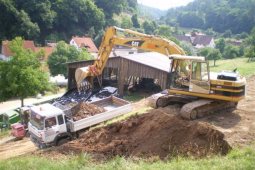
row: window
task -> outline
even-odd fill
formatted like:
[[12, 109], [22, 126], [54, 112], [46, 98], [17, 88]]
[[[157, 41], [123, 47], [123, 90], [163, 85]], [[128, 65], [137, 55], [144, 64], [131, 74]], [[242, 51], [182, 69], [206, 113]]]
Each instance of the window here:
[[49, 128], [56, 125], [56, 118], [54, 117], [52, 117], [45, 120], [45, 125], [46, 129], [48, 126]]
[[192, 79], [195, 80], [204, 81], [208, 81], [209, 79], [208, 75], [208, 71], [207, 66], [208, 66], [206, 62], [193, 62], [192, 65]]
[[64, 120], [62, 115], [58, 115], [57, 119], [58, 117], [58, 124], [61, 125], [64, 123]]

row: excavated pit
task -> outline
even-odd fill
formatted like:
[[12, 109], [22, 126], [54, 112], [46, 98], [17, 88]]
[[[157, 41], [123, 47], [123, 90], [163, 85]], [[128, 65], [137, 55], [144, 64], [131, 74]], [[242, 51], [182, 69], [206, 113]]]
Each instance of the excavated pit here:
[[77, 153], [82, 152], [86, 152], [94, 154], [101, 154], [109, 158], [119, 155], [119, 156], [123, 156], [147, 157], [156, 156], [162, 159], [178, 155], [187, 156], [201, 157], [214, 154], [226, 154], [231, 148], [228, 143], [224, 139], [224, 134], [215, 129], [207, 123], [204, 123], [196, 121], [190, 121], [184, 120], [173, 114], [167, 114], [157, 109], [155, 109], [145, 114], [133, 116], [126, 120], [109, 125], [105, 127], [95, 129], [82, 134], [79, 139], [72, 141], [61, 146], [58, 150], [63, 153], [68, 153], [73, 152]]

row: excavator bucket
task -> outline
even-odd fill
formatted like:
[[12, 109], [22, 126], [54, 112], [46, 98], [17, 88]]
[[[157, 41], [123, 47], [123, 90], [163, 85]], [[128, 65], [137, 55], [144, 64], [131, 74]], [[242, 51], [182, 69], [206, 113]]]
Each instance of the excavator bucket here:
[[89, 71], [89, 67], [83, 67], [81, 68], [77, 68], [75, 72], [75, 78], [77, 86], [77, 88], [79, 91], [84, 90], [86, 90], [92, 88], [92, 82], [89, 82], [92, 80], [89, 80], [90, 73]]

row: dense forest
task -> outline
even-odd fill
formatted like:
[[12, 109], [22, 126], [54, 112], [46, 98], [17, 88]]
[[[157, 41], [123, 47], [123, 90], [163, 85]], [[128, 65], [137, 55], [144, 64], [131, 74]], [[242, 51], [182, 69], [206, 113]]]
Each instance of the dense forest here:
[[97, 45], [99, 45], [105, 28], [110, 25], [115, 25], [125, 28], [129, 28], [149, 34], [155, 34], [170, 38], [170, 34], [178, 34], [178, 27], [195, 28], [206, 30], [208, 34], [213, 31], [228, 35], [235, 34], [249, 34], [255, 23], [255, 0], [195, 0], [186, 6], [171, 9], [164, 11], [138, 4], [136, 0], [46, 0], [0, 0], [0, 41], [6, 39], [10, 40], [18, 36], [27, 39], [33, 40], [38, 44], [44, 45], [45, 40], [53, 41], [57, 42], [61, 40], [69, 41], [73, 35], [87, 35], [93, 38]]
[[168, 10], [167, 15], [161, 18], [169, 25], [192, 28], [208, 29], [212, 28], [214, 31], [223, 33], [227, 30], [233, 32], [231, 33], [238, 34], [244, 32], [249, 33], [255, 24], [255, 0], [195, 0], [184, 7], [180, 7]]
[[0, 0], [0, 40], [8, 39], [12, 39], [17, 36], [21, 36], [25, 39], [30, 39], [34, 40], [38, 43], [43, 44], [45, 40], [69, 40], [72, 35], [82, 35], [87, 34], [93, 37], [103, 30], [105, 26], [114, 24], [112, 18], [114, 14], [118, 14], [124, 11], [132, 11], [136, 10], [137, 4], [137, 0], [21, 0]]

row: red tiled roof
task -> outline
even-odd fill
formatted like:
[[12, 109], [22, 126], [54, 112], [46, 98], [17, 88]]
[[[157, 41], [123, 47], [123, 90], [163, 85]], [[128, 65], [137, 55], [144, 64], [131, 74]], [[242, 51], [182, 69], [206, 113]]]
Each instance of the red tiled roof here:
[[[7, 57], [12, 56], [12, 53], [10, 49], [9, 48], [9, 42], [11, 41], [6, 40], [8, 41], [2, 41], [2, 54], [6, 56]], [[23, 43], [23, 47], [27, 49], [32, 49], [30, 50], [35, 51], [35, 47], [36, 49], [34, 42], [29, 40], [24, 40]]]
[[45, 55], [41, 57], [44, 57], [42, 59], [43, 61], [47, 61], [49, 56], [50, 55], [51, 55], [55, 48], [53, 47], [36, 47], [35, 50], [35, 52], [40, 52], [38, 51], [43, 50]]
[[80, 48], [84, 47], [89, 51], [87, 52], [97, 53], [98, 51], [98, 50], [94, 43], [90, 37], [80, 37], [74, 36], [76, 37], [72, 37], [72, 38], [78, 46]]

